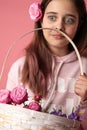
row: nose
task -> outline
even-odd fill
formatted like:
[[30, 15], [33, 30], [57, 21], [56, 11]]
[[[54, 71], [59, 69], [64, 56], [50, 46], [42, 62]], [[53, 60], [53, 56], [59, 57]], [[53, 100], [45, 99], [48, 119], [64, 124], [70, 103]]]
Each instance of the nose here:
[[56, 24], [56, 28], [58, 28], [60, 30], [64, 31], [65, 29], [65, 28], [64, 24], [63, 19], [58, 19], [58, 20]]

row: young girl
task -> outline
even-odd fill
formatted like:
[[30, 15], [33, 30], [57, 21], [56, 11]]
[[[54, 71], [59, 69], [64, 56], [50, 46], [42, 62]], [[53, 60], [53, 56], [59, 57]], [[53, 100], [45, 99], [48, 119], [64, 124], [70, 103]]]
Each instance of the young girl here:
[[[62, 107], [63, 112], [67, 114], [70, 114], [74, 106], [75, 108], [79, 103], [79, 96], [81, 100], [80, 102], [81, 108], [84, 108], [86, 114], [87, 108], [87, 54], [87, 14], [85, 4], [83, 0], [42, 0], [41, 5], [36, 4], [34, 5], [38, 5], [36, 17], [33, 12], [35, 8], [29, 10], [30, 15], [31, 17], [35, 22], [35, 29], [38, 28], [45, 28], [58, 29], [62, 31], [68, 35], [74, 42], [78, 49], [80, 53], [82, 62], [83, 64], [84, 75], [80, 75], [80, 68], [78, 59], [76, 54], [72, 46], [66, 38], [60, 33], [53, 30], [46, 29], [35, 31], [34, 36], [31, 43], [26, 47], [26, 55], [23, 57], [17, 60], [12, 66], [10, 71], [8, 75], [7, 88], [11, 90], [14, 87], [19, 85], [23, 85], [27, 88], [29, 95], [33, 96], [35, 94], [41, 94], [43, 99], [42, 107], [43, 111], [47, 111], [50, 112], [54, 109], [58, 111], [59, 107]], [[87, 130], [87, 128], [86, 121], [87, 117], [85, 114], [85, 120], [82, 121], [82, 130]]]

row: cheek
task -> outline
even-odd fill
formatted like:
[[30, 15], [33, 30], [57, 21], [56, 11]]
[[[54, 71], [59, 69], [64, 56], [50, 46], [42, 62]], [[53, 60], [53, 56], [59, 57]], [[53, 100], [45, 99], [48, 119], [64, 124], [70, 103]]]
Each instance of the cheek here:
[[42, 27], [48, 28], [52, 28], [52, 24], [51, 24], [48, 22], [46, 17], [44, 17], [42, 23], [41, 22]]
[[67, 30], [66, 32], [68, 36], [72, 39], [73, 39], [77, 31], [77, 27], [73, 27], [68, 29]]
[[43, 34], [46, 39], [49, 35], [48, 30], [43, 30]]
[[44, 23], [43, 21], [42, 26], [44, 28], [48, 27], [49, 28], [50, 27], [49, 24], [48, 25], [45, 21]]
[[43, 35], [46, 41], [49, 42], [50, 42], [51, 36], [51, 32], [48, 30], [43, 30]]

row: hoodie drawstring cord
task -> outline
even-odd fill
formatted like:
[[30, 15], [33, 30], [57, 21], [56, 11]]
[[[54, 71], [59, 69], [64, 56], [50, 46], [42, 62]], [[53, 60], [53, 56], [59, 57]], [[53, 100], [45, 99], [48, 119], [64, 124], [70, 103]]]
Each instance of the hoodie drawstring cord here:
[[[55, 91], [58, 77], [59, 72], [61, 68], [64, 63], [64, 61], [63, 61], [59, 64], [59, 68], [58, 66], [56, 76], [53, 75], [53, 79], [51, 84], [50, 87], [51, 88], [52, 88], [51, 94], [50, 95], [47, 101], [46, 101], [44, 106], [43, 107], [43, 111], [47, 111], [46, 110], [51, 102], [54, 96], [53, 95]], [[52, 68], [53, 72], [52, 70], [53, 74], [54, 72], [55, 67], [54, 69], [55, 66], [55, 61], [53, 59], [53, 64]]]

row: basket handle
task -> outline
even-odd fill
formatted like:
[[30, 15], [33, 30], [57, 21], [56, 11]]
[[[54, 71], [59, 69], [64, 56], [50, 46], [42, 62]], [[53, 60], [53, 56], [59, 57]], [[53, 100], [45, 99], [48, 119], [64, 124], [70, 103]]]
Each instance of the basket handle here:
[[81, 59], [79, 52], [73, 41], [68, 37], [65, 33], [58, 29], [46, 28], [38, 28], [31, 30], [18, 37], [19, 38], [15, 39], [9, 48], [5, 57], [4, 62], [3, 62], [1, 71], [0, 76], [0, 83], [5, 69], [6, 63], [10, 54], [10, 53], [15, 45], [17, 45], [15, 44], [26, 36], [33, 32], [40, 30], [46, 29], [51, 30], [55, 30], [53, 31], [59, 32], [70, 42], [75, 50], [76, 53], [79, 61], [80, 67], [81, 75], [83, 75], [83, 71]]

